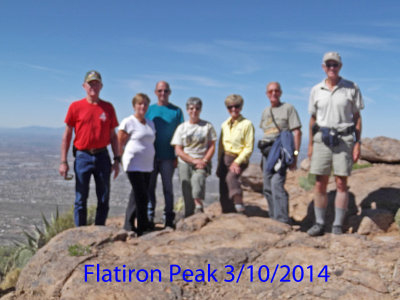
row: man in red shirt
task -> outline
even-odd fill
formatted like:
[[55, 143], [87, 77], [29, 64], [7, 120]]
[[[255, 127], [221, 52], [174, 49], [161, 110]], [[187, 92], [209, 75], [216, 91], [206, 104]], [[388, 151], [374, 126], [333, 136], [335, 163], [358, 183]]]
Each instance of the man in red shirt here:
[[[87, 201], [89, 190], [90, 177], [93, 174], [95, 180], [98, 202], [95, 221], [95, 225], [104, 225], [106, 220], [109, 208], [110, 178], [111, 172], [114, 171], [114, 179], [118, 176], [120, 157], [116, 156], [118, 153], [117, 137], [115, 133], [115, 128], [118, 124], [114, 108], [111, 103], [105, 101], [100, 99], [99, 95], [103, 85], [100, 73], [96, 71], [90, 71], [86, 73], [83, 86], [86, 92], [86, 98], [73, 102], [70, 106], [65, 120], [66, 126], [62, 141], [61, 150], [61, 160], [59, 168], [60, 175], [67, 179], [69, 168], [67, 158], [73, 131], [75, 131], [75, 136], [73, 144], [73, 152], [75, 157], [74, 168], [76, 180], [76, 194], [74, 212], [75, 226], [82, 226], [87, 224]], [[114, 154], [114, 162], [112, 165], [107, 148], [110, 143]]]

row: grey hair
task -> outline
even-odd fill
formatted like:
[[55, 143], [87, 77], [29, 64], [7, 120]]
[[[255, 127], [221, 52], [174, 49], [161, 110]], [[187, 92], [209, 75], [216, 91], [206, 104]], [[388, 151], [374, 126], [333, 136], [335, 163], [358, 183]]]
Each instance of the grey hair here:
[[196, 97], [192, 97], [188, 98], [188, 99], [186, 103], [186, 109], [190, 108], [188, 107], [191, 106], [196, 106], [200, 107], [201, 110], [202, 106], [202, 100], [200, 98]]

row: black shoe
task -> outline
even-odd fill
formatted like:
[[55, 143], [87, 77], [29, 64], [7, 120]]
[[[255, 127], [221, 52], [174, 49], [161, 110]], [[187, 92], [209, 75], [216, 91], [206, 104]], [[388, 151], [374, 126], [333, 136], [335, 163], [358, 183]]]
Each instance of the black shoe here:
[[154, 230], [155, 229], [155, 225], [154, 221], [150, 220], [152, 221], [148, 221], [148, 227], [147, 225], [148, 230]]
[[316, 224], [311, 227], [307, 232], [308, 235], [313, 237], [318, 236], [322, 236], [324, 233], [324, 225], [316, 223]]
[[169, 220], [165, 222], [165, 228], [169, 228], [167, 227], [174, 229], [175, 229], [175, 225], [173, 221], [171, 220]]

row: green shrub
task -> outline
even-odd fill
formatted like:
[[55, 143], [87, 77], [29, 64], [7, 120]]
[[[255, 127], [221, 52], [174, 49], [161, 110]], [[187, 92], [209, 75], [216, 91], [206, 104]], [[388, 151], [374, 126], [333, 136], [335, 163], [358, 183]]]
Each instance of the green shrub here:
[[299, 184], [303, 189], [307, 191], [311, 190], [314, 186], [316, 182], [316, 175], [309, 173], [308, 173], [307, 177], [301, 176], [303, 177], [299, 177]]
[[[34, 254], [42, 247], [50, 241], [50, 239], [59, 233], [75, 226], [74, 219], [73, 207], [66, 212], [60, 215], [57, 206], [55, 215], [52, 215], [49, 221], [42, 213], [42, 227], [35, 226], [35, 230], [33, 234], [27, 232], [23, 232], [26, 237], [26, 243], [15, 242], [16, 246], [6, 246], [0, 247], [0, 280], [3, 280], [2, 284], [9, 285], [9, 283], [3, 283], [8, 278], [8, 273], [13, 272], [8, 282], [13, 282], [15, 273], [14, 270], [19, 270], [23, 268]], [[96, 211], [96, 206], [89, 206], [87, 214], [87, 222], [89, 226], [94, 223]]]
[[70, 245], [68, 248], [69, 255], [72, 256], [84, 256], [90, 254], [91, 252], [90, 246], [84, 246], [80, 244], [73, 244], [75, 245]]
[[372, 167], [372, 164], [368, 162], [369, 163], [365, 163], [361, 164], [357, 163], [353, 164], [352, 169], [353, 170], [361, 169], [365, 168]]

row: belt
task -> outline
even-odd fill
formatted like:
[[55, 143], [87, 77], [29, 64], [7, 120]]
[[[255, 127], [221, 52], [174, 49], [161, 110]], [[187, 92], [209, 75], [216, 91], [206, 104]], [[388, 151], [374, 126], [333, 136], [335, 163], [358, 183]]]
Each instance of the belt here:
[[107, 147], [103, 147], [103, 148], [86, 149], [80, 150], [78, 148], [78, 151], [81, 151], [87, 153], [91, 155], [94, 155], [107, 151]]
[[338, 131], [339, 134], [346, 135], [352, 134], [354, 131], [354, 126], [350, 126], [348, 127], [342, 131]]
[[235, 159], [238, 155], [234, 153], [228, 151], [224, 151], [224, 154], [230, 156], [235, 157]]

